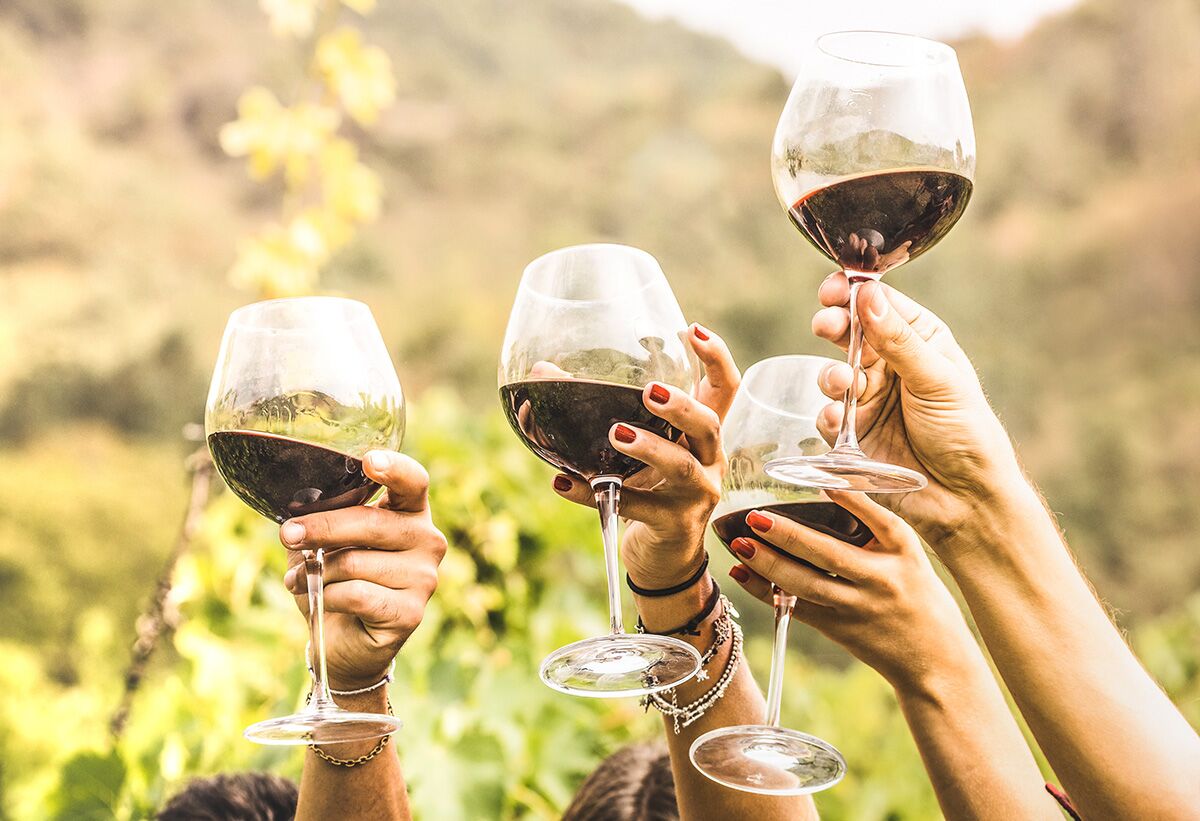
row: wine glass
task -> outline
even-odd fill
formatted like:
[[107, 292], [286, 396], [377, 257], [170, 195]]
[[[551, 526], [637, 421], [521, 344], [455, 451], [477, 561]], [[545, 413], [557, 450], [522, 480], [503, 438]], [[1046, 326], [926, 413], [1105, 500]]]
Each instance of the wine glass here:
[[[842, 268], [851, 282], [849, 362], [855, 374], [851, 386], [858, 385], [863, 336], [856, 309], [859, 286], [920, 255], [939, 241], [960, 218], [972, 193], [976, 146], [968, 100], [954, 49], [942, 43], [909, 35], [867, 31], [846, 31], [820, 36], [808, 53], [779, 121], [772, 148], [772, 175], [777, 195], [795, 225], [816, 249]], [[868, 459], [859, 446], [855, 429], [856, 394], [853, 388], [846, 392], [844, 418], [834, 449], [819, 456], [782, 459], [766, 467], [777, 478], [812, 486], [880, 492], [906, 492], [925, 487], [925, 478], [917, 471]]]
[[[819, 490], [777, 480], [764, 469], [774, 458], [809, 457], [829, 451], [816, 426], [816, 418], [826, 401], [816, 385], [820, 370], [833, 361], [822, 357], [792, 355], [764, 359], [747, 370], [722, 429], [728, 464], [721, 500], [714, 512], [713, 531], [728, 548], [735, 538], [757, 538], [745, 520], [750, 511], [765, 510], [860, 546], [870, 541], [872, 534], [860, 520], [822, 495]], [[837, 784], [846, 772], [846, 761], [837, 749], [819, 738], [779, 726], [787, 632], [795, 599], [774, 586], [775, 632], [765, 723], [758, 725], [732, 726], [713, 730], [696, 739], [689, 750], [692, 763], [708, 778], [734, 789], [769, 795], [797, 795], [819, 791]]]
[[[258, 302], [235, 310], [228, 320], [211, 383], [205, 414], [207, 441], [214, 462], [229, 488], [254, 510], [279, 524], [293, 517], [366, 503], [380, 488], [364, 474], [361, 458], [371, 449], [398, 449], [405, 427], [404, 402], [399, 381], [369, 307], [359, 302], [340, 298], [306, 297]], [[328, 688], [323, 623], [323, 550], [302, 552], [308, 587], [312, 683], [309, 704], [296, 714], [257, 723], [245, 730], [245, 736], [256, 743], [278, 745], [335, 743], [381, 737], [397, 731], [402, 724], [392, 716], [344, 711], [335, 704]]]
[[688, 327], [658, 262], [647, 252], [623, 245], [593, 244], [555, 250], [531, 262], [523, 273], [505, 335], [499, 369], [500, 398], [509, 423], [523, 442], [541, 459], [591, 485], [598, 505], [607, 574], [610, 634], [586, 639], [556, 650], [541, 664], [540, 676], [548, 686], [565, 693], [595, 697], [635, 696], [661, 691], [693, 677], [700, 669], [700, 653], [683, 641], [665, 636], [623, 632], [618, 564], [618, 507], [622, 483], [646, 467], [612, 448], [609, 431], [618, 422], [676, 440], [682, 434], [649, 411], [643, 401], [643, 388], [653, 380], [693, 392], [698, 367], [684, 337]]

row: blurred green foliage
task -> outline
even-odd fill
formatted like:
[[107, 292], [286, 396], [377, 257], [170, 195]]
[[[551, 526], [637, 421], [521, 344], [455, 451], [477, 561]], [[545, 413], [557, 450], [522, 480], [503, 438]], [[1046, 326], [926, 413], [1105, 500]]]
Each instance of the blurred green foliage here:
[[[806, 333], [815, 288], [828, 266], [790, 229], [771, 192], [766, 152], [788, 83], [720, 42], [647, 20], [604, 0], [528, 0], [517, 14], [502, 0], [378, 4], [365, 47], [342, 29], [323, 43], [314, 69], [354, 122], [313, 174], [350, 182], [314, 193], [293, 170], [303, 201], [280, 212], [287, 181], [254, 181], [222, 153], [221, 126], [244, 114], [226, 140], [264, 173], [272, 161], [264, 95], [242, 98], [250, 86], [289, 90], [312, 80], [294, 42], [273, 40], [256, 4], [232, 0], [4, 0], [0, 15], [0, 389], [0, 819], [145, 817], [191, 775], [260, 767], [296, 776], [301, 757], [241, 741], [243, 725], [293, 708], [304, 684], [304, 623], [280, 582], [284, 559], [272, 527], [225, 494], [210, 505], [199, 542], [179, 566], [167, 613], [177, 627], [149, 670], [119, 748], [107, 740], [135, 622], [168, 551], [187, 499], [181, 424], [199, 420], [207, 375], [226, 313], [245, 298], [223, 275], [234, 265], [256, 286], [274, 270], [302, 289], [318, 264], [325, 287], [371, 302], [414, 402], [407, 450], [430, 467], [437, 520], [454, 544], [425, 623], [402, 654], [394, 700], [406, 726], [397, 740], [421, 818], [556, 817], [580, 779], [621, 743], [661, 732], [632, 702], [601, 703], [555, 695], [536, 680], [537, 662], [557, 645], [604, 629], [602, 568], [593, 518], [548, 491], [549, 471], [518, 445], [499, 415], [493, 371], [507, 313], [523, 263], [556, 246], [605, 238], [646, 247], [661, 260], [688, 315], [723, 333], [744, 365], [766, 354], [826, 351]], [[1087, 570], [1148, 666], [1196, 725], [1200, 718], [1200, 306], [1200, 161], [1192, 137], [1200, 131], [1200, 11], [1192, 0], [1089, 0], [1011, 45], [972, 40], [958, 46], [976, 118], [981, 159], [975, 197], [963, 221], [934, 252], [896, 274], [895, 284], [930, 305], [955, 328]], [[936, 805], [893, 699], [878, 677], [808, 631], [796, 630], [784, 722], [833, 740], [853, 763], [845, 784], [817, 799], [826, 819], [936, 818]], [[768, 665], [767, 613], [741, 600], [754, 669]], [[283, 0], [291, 32], [303, 38], [313, 0]], [[276, 221], [311, 255], [283, 265]], [[259, 236], [235, 255], [236, 237]]]

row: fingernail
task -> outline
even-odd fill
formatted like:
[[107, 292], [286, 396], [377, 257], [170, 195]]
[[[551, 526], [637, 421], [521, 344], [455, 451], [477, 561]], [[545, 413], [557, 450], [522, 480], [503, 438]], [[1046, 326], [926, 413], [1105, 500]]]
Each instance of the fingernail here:
[[729, 576], [739, 583], [743, 583], [747, 582], [749, 578], [749, 574], [746, 568], [741, 565], [735, 565], [729, 569]]
[[664, 404], [668, 402], [670, 398], [670, 393], [666, 388], [658, 384], [653, 384], [650, 389], [649, 394], [649, 398], [653, 401], [660, 404]]
[[306, 532], [304, 526], [300, 523], [290, 519], [281, 526], [280, 534], [284, 542], [288, 544], [295, 545], [303, 541]]
[[376, 471], [381, 471], [386, 469], [391, 462], [391, 455], [383, 451], [373, 451], [367, 454], [367, 460], [371, 468]]
[[633, 443], [636, 438], [636, 434], [633, 429], [622, 424], [617, 424], [614, 431], [614, 436], [617, 441], [627, 444]]
[[286, 589], [293, 592], [297, 589], [298, 565], [288, 570], [284, 578], [284, 584]]
[[573, 486], [573, 481], [565, 475], [560, 474], [555, 476], [553, 482], [554, 488], [560, 492], [566, 492], [571, 490]]
[[751, 540], [741, 537], [732, 540], [731, 547], [737, 556], [747, 560], [753, 559], [756, 552], [756, 546]]
[[694, 336], [702, 341], [709, 341], [710, 337], [709, 333], [704, 328], [698, 324], [696, 324], [693, 329]]
[[873, 319], [878, 320], [882, 319], [886, 315], [889, 306], [888, 301], [881, 285], [877, 284], [869, 306], [869, 312]]
[[765, 515], [753, 510], [746, 517], [747, 524], [753, 529], [759, 532], [769, 532], [773, 524], [773, 520]]

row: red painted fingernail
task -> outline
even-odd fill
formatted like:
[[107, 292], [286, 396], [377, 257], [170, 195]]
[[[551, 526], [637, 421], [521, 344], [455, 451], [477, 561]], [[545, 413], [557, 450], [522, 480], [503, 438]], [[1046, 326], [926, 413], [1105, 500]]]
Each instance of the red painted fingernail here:
[[752, 541], [743, 537], [739, 537], [731, 542], [731, 547], [736, 554], [742, 558], [748, 560], [752, 559], [756, 552], [756, 546]]
[[729, 575], [739, 583], [744, 583], [748, 581], [749, 575], [747, 569], [740, 565], [735, 565], [729, 569]]
[[649, 393], [649, 398], [653, 401], [660, 404], [664, 404], [668, 402], [670, 398], [670, 394], [668, 390], [659, 384], [655, 384], [651, 386]]
[[769, 532], [773, 524], [773, 520], [766, 516], [756, 511], [752, 511], [746, 517], [746, 523], [753, 529], [759, 532]]
[[633, 429], [622, 424], [618, 424], [615, 428], [614, 435], [617, 441], [627, 444], [633, 443], [636, 438], [636, 434]]
[[572, 489], [573, 485], [573, 481], [571, 479], [564, 475], [559, 474], [554, 477], [553, 484], [555, 489], [561, 492], [566, 492]]
[[694, 334], [700, 341], [709, 341], [710, 337], [708, 333], [698, 324], [693, 327]]

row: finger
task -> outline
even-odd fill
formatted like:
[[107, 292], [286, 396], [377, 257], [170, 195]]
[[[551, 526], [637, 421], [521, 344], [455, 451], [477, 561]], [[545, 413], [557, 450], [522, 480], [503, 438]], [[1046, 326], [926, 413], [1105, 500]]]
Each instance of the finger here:
[[652, 382], [643, 390], [643, 403], [652, 413], [669, 422], [672, 426], [686, 435], [688, 448], [703, 465], [713, 465], [720, 459], [720, 419], [716, 411], [680, 389], [658, 382]]
[[413, 590], [397, 591], [374, 583], [361, 580], [350, 580], [327, 585], [324, 589], [324, 610], [328, 613], [338, 613], [354, 616], [371, 626], [413, 629], [420, 623], [428, 597], [422, 593]]
[[773, 605], [773, 586], [769, 581], [743, 564], [737, 564], [730, 568], [729, 575], [735, 581], [753, 597], [769, 605]]
[[859, 290], [857, 309], [866, 339], [877, 354], [887, 362], [914, 393], [925, 396], [943, 391], [958, 380], [958, 373], [954, 366], [917, 333], [891, 301], [889, 294], [897, 293], [892, 289], [886, 289], [878, 283], [868, 281]]
[[290, 550], [331, 550], [348, 547], [366, 547], [390, 551], [411, 549], [434, 532], [427, 517], [368, 506], [356, 506], [314, 514], [289, 520], [280, 527], [280, 541]]
[[595, 493], [587, 482], [577, 477], [573, 477], [560, 473], [555, 476], [552, 483], [555, 492], [564, 498], [581, 505], [594, 508], [596, 507]]
[[618, 451], [639, 460], [655, 470], [671, 483], [681, 485], [699, 484], [704, 477], [704, 472], [695, 455], [683, 446], [646, 431], [618, 422], [609, 430], [609, 440]]
[[426, 512], [429, 477], [424, 467], [410, 457], [392, 451], [374, 450], [366, 454], [364, 469], [368, 477], [384, 485], [388, 491], [378, 506], [394, 511], [411, 512]]
[[740, 383], [741, 376], [732, 355], [723, 339], [712, 331], [697, 323], [692, 325], [692, 332], [689, 336], [689, 341], [705, 369], [705, 376], [699, 387], [698, 397], [701, 402], [716, 412], [719, 419], [723, 420], [731, 405]]
[[844, 404], [840, 401], [835, 401], [826, 406], [819, 412], [816, 422], [818, 431], [827, 442], [832, 445], [837, 439], [844, 414]]
[[840, 307], [827, 307], [819, 310], [814, 314], [811, 324], [812, 333], [819, 338], [824, 339], [836, 345], [844, 351], [848, 348], [850, 336], [850, 325], [849, 314], [846, 308]]
[[[374, 583], [394, 590], [415, 589], [431, 593], [437, 586], [437, 564], [425, 556], [413, 553], [405, 554], [357, 549], [343, 549], [327, 555], [324, 563], [323, 578], [326, 585], [357, 579]], [[302, 565], [295, 565], [285, 576], [284, 582], [287, 589], [295, 595], [305, 594], [308, 588], [307, 577]]]
[[922, 549], [918, 538], [911, 526], [898, 516], [871, 499], [867, 494], [830, 490], [825, 492], [830, 500], [842, 507], [862, 521], [874, 535], [875, 541], [870, 544], [875, 550], [893, 552], [905, 552]]
[[[847, 362], [831, 362], [822, 369], [818, 377], [818, 384], [822, 392], [829, 398], [838, 400], [843, 399], [852, 379], [852, 370]], [[858, 398], [862, 398], [868, 386], [868, 378], [865, 371], [860, 371], [857, 392]]]
[[832, 577], [821, 570], [815, 569], [769, 547], [760, 541], [740, 537], [732, 541], [730, 546], [740, 560], [752, 570], [798, 598], [826, 606], [840, 606], [849, 602], [854, 589], [846, 580]]
[[821, 305], [827, 307], [835, 307], [848, 305], [850, 286], [847, 276], [841, 270], [828, 275], [818, 288], [818, 298]]
[[746, 522], [759, 539], [767, 542], [797, 558], [815, 565], [819, 568], [851, 581], [863, 580], [873, 575], [870, 563], [871, 554], [845, 542], [795, 521], [763, 510], [753, 510], [746, 517]]

